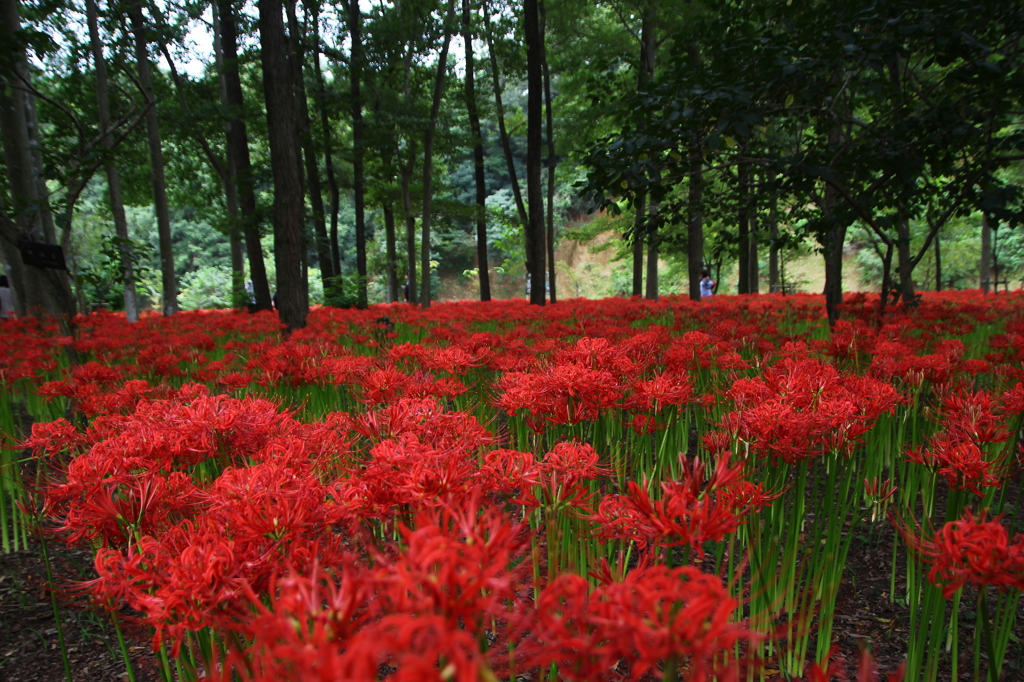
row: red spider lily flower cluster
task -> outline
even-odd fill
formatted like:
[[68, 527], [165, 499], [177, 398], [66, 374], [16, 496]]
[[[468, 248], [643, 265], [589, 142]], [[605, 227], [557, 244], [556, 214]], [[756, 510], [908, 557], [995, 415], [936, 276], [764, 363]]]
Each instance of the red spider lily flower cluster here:
[[723, 419], [723, 427], [735, 438], [749, 446], [751, 452], [775, 462], [780, 460], [791, 463], [815, 459], [828, 452], [849, 453], [882, 414], [892, 413], [904, 398], [890, 385], [868, 377], [842, 373], [834, 367], [809, 358], [785, 357], [776, 365], [767, 369], [757, 378], [736, 380], [728, 395], [738, 409]]
[[627, 495], [608, 495], [601, 500], [596, 514], [591, 517], [597, 526], [596, 535], [601, 538], [630, 540], [642, 547], [651, 544], [668, 547], [680, 545], [689, 547], [702, 559], [705, 542], [719, 541], [735, 531], [743, 522], [748, 513], [755, 511], [777, 498], [779, 494], [766, 494], [760, 485], [743, 480], [743, 464], [730, 465], [730, 454], [727, 450], [718, 460], [718, 465], [708, 480], [704, 480], [704, 464], [698, 460], [689, 465], [683, 458], [682, 480], [661, 482], [661, 498], [653, 501], [647, 491], [648, 485], [629, 481]]
[[968, 510], [962, 518], [947, 523], [928, 538], [903, 527], [902, 532], [910, 544], [931, 566], [929, 578], [932, 583], [942, 588], [944, 598], [949, 599], [968, 582], [977, 586], [991, 585], [997, 587], [1024, 590], [1024, 534], [1012, 538], [999, 520], [986, 521], [984, 513], [976, 517]]

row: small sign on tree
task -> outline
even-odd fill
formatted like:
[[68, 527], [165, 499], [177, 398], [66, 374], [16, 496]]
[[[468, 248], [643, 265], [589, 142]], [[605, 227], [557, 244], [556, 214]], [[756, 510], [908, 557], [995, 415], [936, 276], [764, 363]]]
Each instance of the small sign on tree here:
[[60, 270], [67, 270], [62, 247], [58, 244], [52, 244], [22, 239], [17, 243], [24, 264], [40, 268]]

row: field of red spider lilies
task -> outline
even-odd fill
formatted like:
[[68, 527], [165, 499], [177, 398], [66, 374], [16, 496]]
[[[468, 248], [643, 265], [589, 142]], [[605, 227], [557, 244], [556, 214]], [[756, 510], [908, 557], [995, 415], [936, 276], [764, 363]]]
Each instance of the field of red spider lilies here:
[[[1024, 673], [1020, 597], [1024, 584], [1021, 427], [1024, 410], [1024, 296], [958, 292], [926, 296], [915, 311], [890, 310], [881, 320], [872, 297], [848, 297], [841, 322], [830, 332], [820, 296], [723, 297], [700, 305], [682, 299], [569, 301], [542, 308], [519, 301], [312, 311], [308, 328], [283, 339], [276, 316], [220, 311], [145, 318], [135, 326], [110, 313], [81, 318], [73, 339], [31, 319], [0, 324], [0, 424], [9, 437], [0, 459], [0, 524], [3, 552], [23, 549], [36, 532], [95, 554], [94, 578], [73, 583], [54, 577], [55, 590], [83, 595], [107, 614], [128, 662], [127, 631], [149, 633], [163, 680], [445, 680], [829, 680], [851, 670], [862, 679], [1019, 680]], [[884, 580], [904, 664], [883, 670], [841, 637], [836, 602], [846, 585], [863, 579]], [[880, 576], [849, 575], [859, 552], [888, 557]]]

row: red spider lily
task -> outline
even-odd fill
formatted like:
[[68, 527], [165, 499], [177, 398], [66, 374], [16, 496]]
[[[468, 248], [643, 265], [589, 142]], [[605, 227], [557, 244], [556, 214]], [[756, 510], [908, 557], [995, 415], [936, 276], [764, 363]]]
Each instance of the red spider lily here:
[[597, 526], [596, 534], [599, 538], [632, 540], [642, 547], [648, 544], [670, 547], [684, 544], [693, 549], [699, 557], [703, 557], [703, 544], [709, 541], [719, 541], [737, 529], [744, 521], [746, 515], [775, 500], [779, 496], [766, 494], [759, 485], [741, 480], [743, 465], [729, 466], [729, 452], [719, 459], [715, 472], [705, 483], [703, 463], [697, 462], [687, 465], [684, 459], [683, 480], [662, 482], [662, 499], [652, 500], [647, 492], [647, 483], [642, 486], [631, 481], [627, 484], [628, 492], [626, 496], [607, 496], [601, 501], [597, 513], [590, 518]]
[[527, 422], [534, 431], [544, 431], [545, 423], [572, 424], [587, 420], [595, 420], [602, 414], [615, 408], [622, 396], [622, 388], [612, 373], [602, 369], [591, 369], [581, 365], [569, 364], [560, 364], [549, 368], [543, 373], [508, 372], [497, 381], [497, 387], [500, 393], [496, 403], [511, 416], [522, 410], [526, 413]]
[[564, 680], [609, 680], [612, 669], [621, 664], [628, 668], [632, 680], [656, 672], [664, 660], [675, 659], [686, 672], [686, 680], [705, 680], [728, 671], [729, 650], [739, 641], [748, 641], [755, 636], [732, 618], [739, 603], [730, 596], [718, 578], [704, 574], [692, 567], [670, 568], [656, 566], [629, 572], [623, 581], [604, 584], [590, 593], [588, 582], [578, 576], [562, 575], [544, 590], [538, 602], [538, 612], [534, 635], [540, 644], [530, 654], [542, 668], [555, 662]]
[[66, 419], [61, 418], [52, 422], [37, 422], [32, 425], [31, 436], [20, 444], [20, 448], [31, 449], [35, 457], [53, 457], [65, 451], [72, 456], [77, 455], [85, 442], [83, 435]]
[[998, 462], [987, 461], [979, 446], [972, 442], [952, 442], [943, 435], [929, 439], [929, 449], [912, 448], [907, 451], [907, 460], [935, 469], [955, 490], [966, 489], [980, 496], [984, 495], [984, 489], [1000, 485], [1002, 478]]
[[932, 565], [929, 575], [930, 582], [942, 588], [944, 598], [949, 599], [968, 582], [977, 585], [991, 585], [1003, 588], [1024, 589], [1024, 535], [1017, 535], [1011, 543], [1008, 532], [998, 519], [986, 522], [984, 513], [977, 518], [968, 510], [963, 518], [947, 523], [929, 539], [901, 525], [896, 524], [910, 546]]
[[657, 374], [653, 379], [639, 380], [633, 384], [633, 393], [627, 401], [627, 408], [636, 411], [660, 410], [668, 407], [678, 407], [694, 401], [694, 393], [693, 386], [686, 374], [674, 373]]
[[477, 474], [483, 488], [488, 491], [499, 493], [512, 493], [519, 492], [524, 488], [536, 484], [538, 474], [532, 453], [525, 453], [507, 449], [499, 449], [488, 453], [484, 457], [484, 462]]

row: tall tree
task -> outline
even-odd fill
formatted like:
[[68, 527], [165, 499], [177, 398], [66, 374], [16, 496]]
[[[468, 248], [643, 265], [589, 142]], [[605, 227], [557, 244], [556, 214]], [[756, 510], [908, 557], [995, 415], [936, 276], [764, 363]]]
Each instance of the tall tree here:
[[31, 73], [26, 55], [17, 0], [0, 0], [0, 40], [8, 51], [0, 76], [5, 81], [0, 88], [0, 131], [8, 180], [9, 202], [0, 208], [0, 253], [14, 293], [17, 314], [46, 313], [56, 316], [63, 334], [72, 334], [72, 319], [75, 313], [75, 302], [65, 273], [23, 264], [17, 245], [20, 240], [56, 242], [56, 235], [45, 186], [40, 150], [39, 127], [34, 119], [35, 109]]
[[526, 165], [528, 222], [526, 231], [527, 269], [530, 280], [530, 304], [544, 305], [546, 300], [545, 283], [546, 274], [545, 259], [543, 192], [541, 181], [541, 167], [543, 135], [543, 47], [538, 0], [524, 0], [524, 30], [527, 53], [527, 161]]
[[546, 2], [540, 0], [539, 5], [541, 29], [542, 65], [544, 92], [545, 126], [548, 161], [547, 165], [546, 220], [546, 240], [547, 278], [550, 302], [554, 304], [557, 300], [556, 287], [556, 268], [554, 252], [555, 243], [554, 224], [554, 199], [556, 183], [555, 171], [557, 162], [555, 152], [551, 81], [547, 47], [547, 36], [546, 27], [547, 23]]
[[178, 311], [177, 288], [169, 208], [167, 194], [163, 152], [149, 52], [149, 42], [146, 23], [142, 9], [143, 5], [141, 0], [130, 3], [128, 11], [134, 40], [139, 84], [147, 101], [150, 105], [146, 115], [147, 141], [150, 159], [150, 171], [153, 197], [158, 229], [163, 295], [162, 308], [164, 315], [172, 315]]
[[462, 34], [465, 50], [465, 96], [473, 145], [474, 176], [476, 207], [476, 247], [480, 301], [487, 301], [491, 300], [486, 223], [486, 185], [483, 142], [479, 115], [477, 108], [475, 89], [475, 63], [474, 58], [471, 1], [463, 0], [462, 13]]
[[359, 0], [348, 0], [346, 13], [351, 44], [349, 63], [353, 150], [353, 187], [355, 210], [355, 221], [358, 281], [357, 286], [357, 300], [361, 308], [367, 306], [367, 269], [365, 207], [364, 146], [363, 106], [361, 92], [361, 86], [363, 78], [363, 64], [362, 13], [359, 6]]
[[132, 249], [122, 195], [120, 178], [112, 155], [114, 146], [113, 141], [109, 97], [108, 75], [98, 25], [98, 13], [95, 0], [86, 0], [86, 11], [90, 45], [96, 73], [96, 90], [101, 143], [105, 155], [104, 168], [107, 179], [110, 206], [115, 228], [122, 271], [123, 301], [127, 320], [133, 323], [138, 320], [138, 311]]
[[286, 13], [288, 18], [291, 61], [300, 137], [305, 166], [307, 191], [312, 209], [312, 219], [322, 282], [325, 291], [329, 291], [333, 283], [335, 275], [330, 242], [326, 226], [326, 215], [320, 178], [318, 155], [313, 138], [305, 87], [305, 80], [304, 76], [306, 47], [296, 13], [294, 0], [287, 0], [286, 5]]
[[304, 212], [295, 104], [293, 99], [292, 74], [283, 17], [283, 7], [280, 0], [259, 0], [259, 22], [264, 91], [271, 162], [274, 184], [274, 201], [273, 208], [275, 261], [277, 273], [277, 305], [281, 318], [288, 331], [305, 327], [308, 308], [306, 273], [303, 265], [306, 246], [304, 226]]
[[421, 225], [421, 261], [420, 265], [422, 280], [420, 291], [420, 305], [426, 309], [431, 303], [431, 261], [430, 257], [433, 191], [433, 166], [434, 144], [448, 66], [447, 60], [453, 29], [456, 5], [455, 0], [450, 0], [443, 19], [442, 47], [436, 68], [430, 115], [424, 135], [423, 190]]
[[272, 310], [272, 300], [262, 250], [259, 231], [260, 218], [257, 205], [249, 147], [247, 127], [244, 118], [244, 99], [238, 64], [237, 41], [237, 22], [233, 0], [217, 0], [219, 25], [221, 77], [221, 96], [226, 112], [226, 155], [228, 172], [237, 190], [242, 234], [244, 239], [256, 310]]

